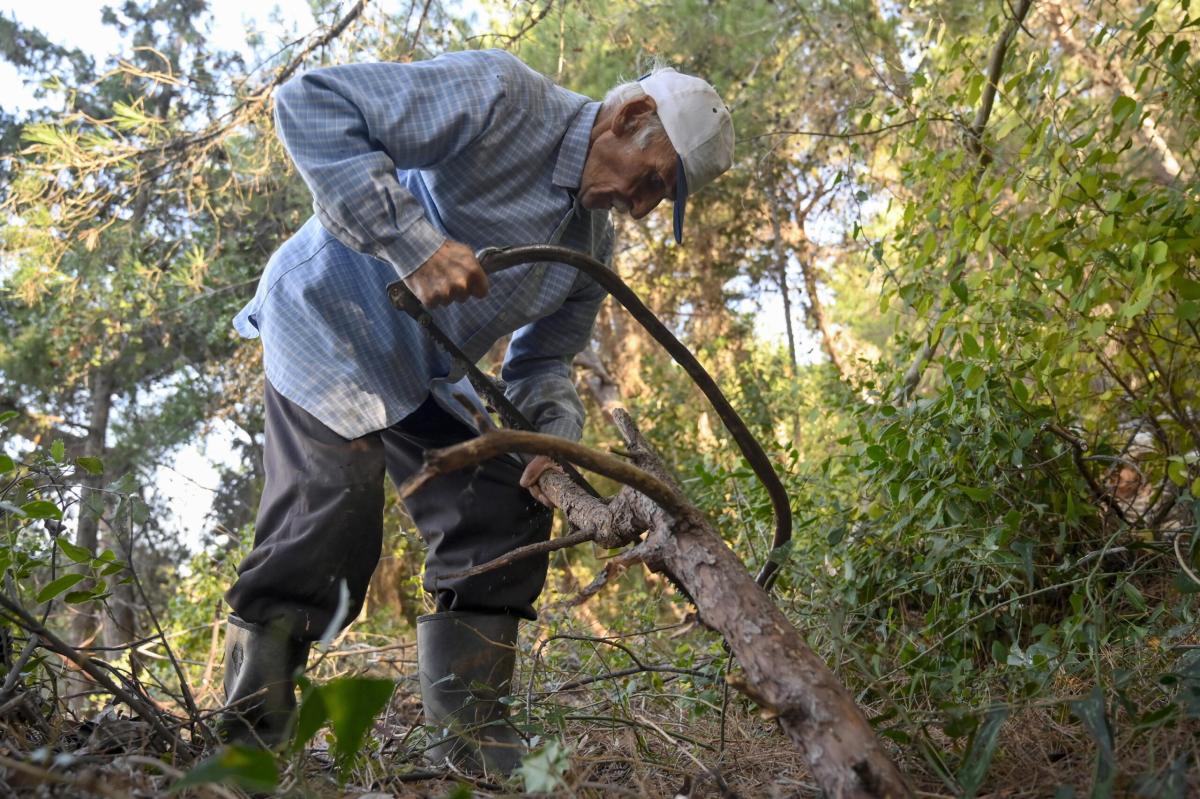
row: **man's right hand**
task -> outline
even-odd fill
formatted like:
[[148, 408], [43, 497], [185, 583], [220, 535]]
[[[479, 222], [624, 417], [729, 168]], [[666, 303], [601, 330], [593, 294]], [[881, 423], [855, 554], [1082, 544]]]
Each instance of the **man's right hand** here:
[[488, 278], [471, 249], [460, 243], [447, 240], [430, 258], [403, 281], [426, 308], [435, 308], [474, 297], [482, 298], [487, 294], [489, 286]]

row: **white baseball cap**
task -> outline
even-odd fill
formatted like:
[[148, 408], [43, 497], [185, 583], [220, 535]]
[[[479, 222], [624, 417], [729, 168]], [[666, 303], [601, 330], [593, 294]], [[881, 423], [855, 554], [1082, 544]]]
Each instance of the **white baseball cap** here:
[[688, 195], [697, 191], [731, 167], [734, 144], [734, 129], [729, 111], [714, 88], [707, 82], [699, 78], [678, 73], [674, 68], [660, 68], [642, 77], [638, 81], [644, 92], [655, 100], [658, 114], [666, 133], [678, 156], [676, 187], [674, 203], [674, 237], [681, 244], [685, 208]]

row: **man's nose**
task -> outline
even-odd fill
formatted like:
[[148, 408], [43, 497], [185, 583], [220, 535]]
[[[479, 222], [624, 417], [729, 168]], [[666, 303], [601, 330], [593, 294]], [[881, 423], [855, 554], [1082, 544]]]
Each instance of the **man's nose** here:
[[662, 197], [639, 197], [636, 202], [630, 215], [635, 219], [641, 219], [652, 211], [661, 201]]

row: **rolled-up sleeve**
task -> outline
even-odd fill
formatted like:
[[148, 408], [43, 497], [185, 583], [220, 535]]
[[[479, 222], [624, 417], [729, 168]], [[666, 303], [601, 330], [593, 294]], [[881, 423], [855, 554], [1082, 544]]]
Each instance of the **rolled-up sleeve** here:
[[275, 94], [276, 131], [312, 194], [316, 215], [328, 231], [352, 249], [391, 263], [401, 277], [407, 277], [440, 247], [446, 236], [428, 221], [420, 205], [397, 180], [396, 169], [427, 169], [460, 153], [486, 132], [503, 98], [505, 60], [511, 56], [486, 52], [446, 54], [431, 60], [406, 64], [386, 63], [346, 65], [315, 69], [287, 82]]
[[578, 441], [582, 433], [584, 410], [573, 381], [572, 363], [574, 356], [588, 346], [596, 316], [607, 292], [581, 272], [571, 293], [561, 307], [553, 313], [517, 330], [511, 339], [502, 371], [507, 396], [540, 432]]

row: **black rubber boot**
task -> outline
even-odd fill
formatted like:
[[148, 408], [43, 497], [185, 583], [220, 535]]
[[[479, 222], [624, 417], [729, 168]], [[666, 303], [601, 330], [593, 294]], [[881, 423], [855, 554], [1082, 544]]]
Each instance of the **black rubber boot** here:
[[448, 760], [457, 768], [475, 774], [509, 775], [518, 767], [526, 750], [523, 739], [509, 721], [507, 707], [498, 700], [509, 694], [515, 661], [518, 620], [506, 614], [486, 614], [452, 611], [418, 617], [417, 636], [420, 687], [426, 723], [441, 742], [427, 751], [427, 756], [438, 765]]
[[235, 615], [230, 615], [226, 631], [224, 686], [227, 706], [221, 713], [217, 727], [218, 738], [223, 742], [251, 746], [278, 747], [287, 741], [296, 708], [295, 677], [304, 671], [311, 643], [294, 639], [282, 624], [262, 625], [248, 623]]

